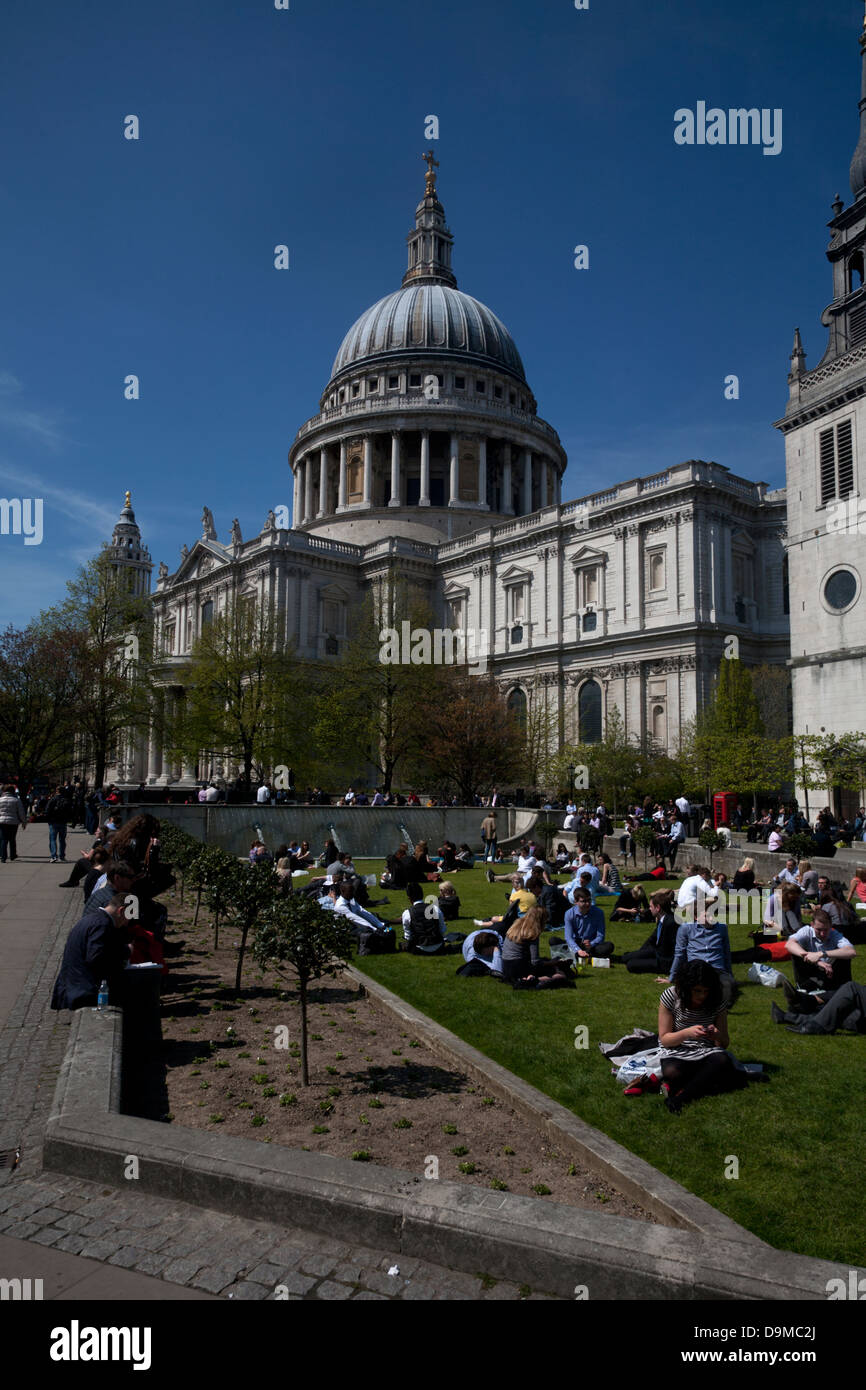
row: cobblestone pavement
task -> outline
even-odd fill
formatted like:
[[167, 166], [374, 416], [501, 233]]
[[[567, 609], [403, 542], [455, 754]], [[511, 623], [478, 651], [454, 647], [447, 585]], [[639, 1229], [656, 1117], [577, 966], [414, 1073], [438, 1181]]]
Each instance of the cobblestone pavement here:
[[[275, 1226], [136, 1193], [134, 1187], [115, 1189], [42, 1170], [41, 1142], [68, 1036], [69, 1014], [57, 1015], [48, 1006], [67, 933], [81, 911], [80, 891], [57, 889], [51, 865], [35, 887], [32, 864], [5, 865], [0, 925], [43, 934], [24, 985], [0, 1030], [0, 1150], [21, 1147], [21, 1162], [15, 1170], [0, 1169], [0, 1265], [11, 1259], [11, 1237], [59, 1252], [165, 1280], [165, 1299], [177, 1285], [221, 1297], [248, 1300], [535, 1300], [553, 1297], [483, 1274], [466, 1274], [380, 1250], [353, 1246], [300, 1228]], [[15, 895], [11, 874], [21, 877], [21, 894]], [[85, 843], [84, 836], [70, 836], [70, 858], [76, 842]]]

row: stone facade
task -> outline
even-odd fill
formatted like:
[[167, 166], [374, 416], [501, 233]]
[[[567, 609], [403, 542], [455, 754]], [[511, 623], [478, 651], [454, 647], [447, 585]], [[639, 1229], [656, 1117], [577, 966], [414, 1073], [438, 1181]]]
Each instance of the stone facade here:
[[[226, 543], [219, 542], [211, 513], [205, 507], [201, 535], [173, 574], [161, 564], [154, 603], [162, 698], [176, 708], [183, 701], [185, 664], [204, 623], [240, 597], [271, 608], [301, 658], [337, 658], [353, 630], [353, 610], [395, 570], [426, 596], [442, 627], [482, 635], [487, 666], [518, 709], [543, 702], [561, 741], [600, 738], [613, 706], [620, 710], [628, 733], [673, 752], [685, 725], [707, 698], [727, 637], [736, 634], [746, 663], [784, 662], [789, 654], [784, 577], [785, 497], [713, 463], [691, 460], [563, 504], [560, 487], [567, 460], [555, 430], [539, 416], [517, 349], [504, 325], [488, 308], [458, 290], [451, 264], [451, 239], [431, 170], [409, 242], [409, 265], [401, 288], [370, 308], [345, 335], [317, 413], [300, 428], [289, 454], [294, 489], [291, 525], [287, 506], [270, 511], [260, 534], [244, 542], [236, 522]], [[221, 759], [170, 766], [154, 737], [140, 748], [129, 782], [192, 785], [198, 777], [234, 778], [237, 770]]]

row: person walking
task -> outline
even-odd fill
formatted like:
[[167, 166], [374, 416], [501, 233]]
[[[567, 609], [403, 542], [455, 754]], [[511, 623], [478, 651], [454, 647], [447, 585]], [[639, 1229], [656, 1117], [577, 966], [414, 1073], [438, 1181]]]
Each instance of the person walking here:
[[13, 784], [4, 786], [0, 798], [0, 862], [7, 863], [7, 853], [10, 863], [17, 858], [16, 838], [19, 826], [25, 826], [27, 818], [24, 806]]
[[52, 862], [66, 862], [66, 848], [67, 826], [73, 814], [72, 801], [62, 787], [56, 786], [45, 811], [49, 829], [49, 850]]

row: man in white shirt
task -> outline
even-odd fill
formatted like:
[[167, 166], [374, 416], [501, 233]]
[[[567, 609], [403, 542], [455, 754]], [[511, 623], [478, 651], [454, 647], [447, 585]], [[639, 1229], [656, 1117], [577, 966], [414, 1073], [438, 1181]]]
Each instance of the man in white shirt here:
[[[687, 867], [687, 876], [678, 890], [676, 919], [680, 924], [697, 921], [703, 910], [703, 904], [718, 898], [718, 891], [713, 883], [705, 878], [700, 866], [692, 864]], [[697, 903], [700, 897], [701, 903]]]
[[668, 839], [669, 843], [669, 854], [670, 866], [672, 873], [674, 869], [679, 846], [685, 842], [686, 838], [686, 829], [683, 821], [678, 814], [673, 824], [669, 833]]
[[353, 805], [355, 800], [355, 792], [351, 785], [344, 796], [344, 803], [347, 807]]
[[683, 794], [676, 799], [675, 804], [683, 820], [686, 821], [690, 814], [691, 808], [688, 800]]
[[789, 857], [784, 868], [777, 874], [773, 881], [774, 883], [779, 884], [787, 883], [792, 884], [798, 884], [799, 880], [797, 869], [797, 862], [794, 858]]
[[266, 805], [270, 804], [270, 790], [268, 784], [263, 782], [258, 789], [256, 799], [258, 804]]
[[217, 802], [219, 794], [217, 787], [211, 783], [207, 789], [205, 798], [206, 802], [211, 804]]

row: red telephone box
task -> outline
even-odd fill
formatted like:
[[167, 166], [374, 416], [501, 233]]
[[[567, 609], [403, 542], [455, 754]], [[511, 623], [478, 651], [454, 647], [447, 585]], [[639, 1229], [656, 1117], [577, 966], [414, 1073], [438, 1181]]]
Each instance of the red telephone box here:
[[719, 793], [713, 795], [713, 823], [716, 830], [722, 824], [731, 825], [738, 801], [737, 795], [732, 793]]

